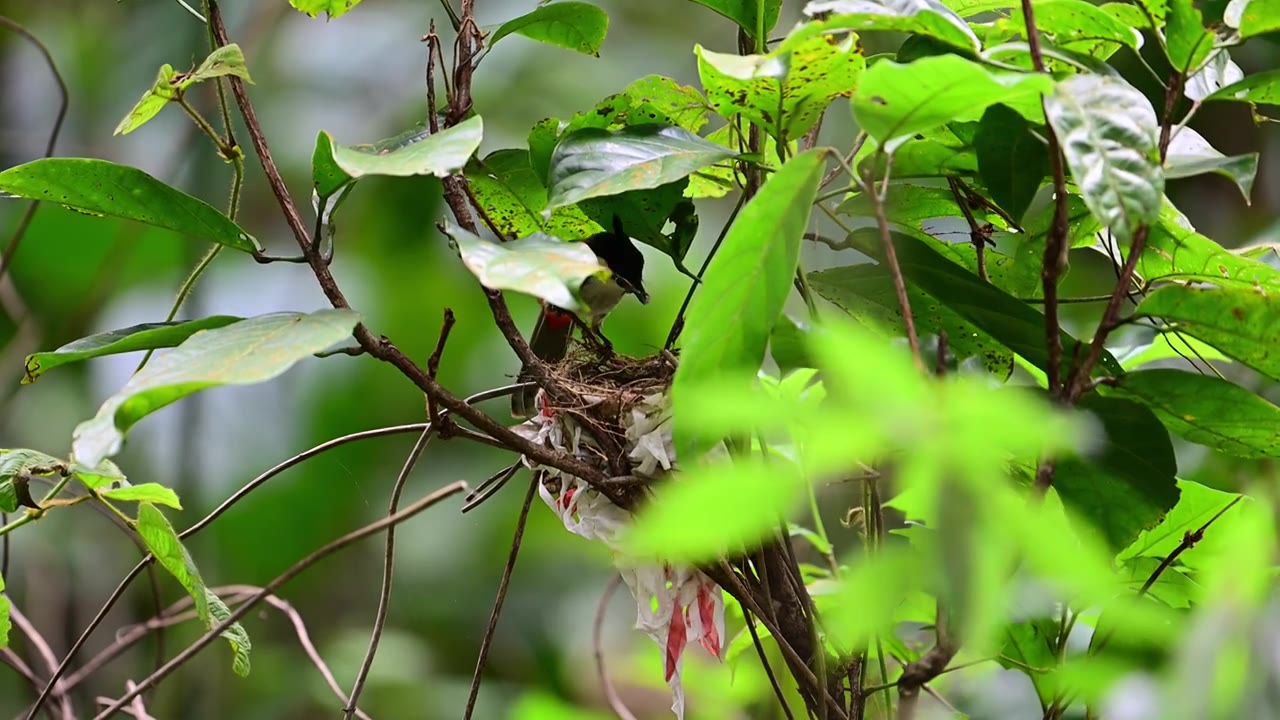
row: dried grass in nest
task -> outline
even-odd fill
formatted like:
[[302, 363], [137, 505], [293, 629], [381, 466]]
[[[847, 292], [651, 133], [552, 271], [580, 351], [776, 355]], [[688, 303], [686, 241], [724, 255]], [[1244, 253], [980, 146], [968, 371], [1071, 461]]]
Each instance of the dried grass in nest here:
[[549, 370], [561, 386], [573, 394], [575, 402], [553, 405], [554, 410], [570, 412], [578, 418], [621, 441], [624, 435], [620, 420], [642, 397], [668, 389], [676, 368], [662, 353], [643, 358], [634, 358], [618, 355], [605, 357], [592, 346], [575, 345], [564, 360]]

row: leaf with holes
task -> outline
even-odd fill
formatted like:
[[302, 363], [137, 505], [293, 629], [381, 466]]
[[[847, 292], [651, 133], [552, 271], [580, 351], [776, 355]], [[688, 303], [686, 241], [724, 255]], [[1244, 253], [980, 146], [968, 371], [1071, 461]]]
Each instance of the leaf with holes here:
[[[736, 23], [746, 34], [761, 44], [767, 42], [767, 34], [778, 21], [782, 0], [715, 0], [691, 0], [694, 2], [709, 8]], [[758, 37], [761, 30], [765, 33], [765, 37]], [[760, 16], [760, 9], [763, 9], [763, 17]]]
[[678, 126], [695, 133], [699, 131], [707, 122], [707, 101], [697, 89], [679, 83], [671, 78], [658, 75], [649, 75], [633, 82], [624, 89], [624, 93], [636, 107], [646, 105], [659, 111], [670, 124]]
[[552, 4], [544, 5], [527, 14], [503, 23], [489, 38], [488, 45], [492, 47], [503, 38], [514, 33], [541, 42], [565, 48], [596, 57], [606, 36], [609, 20], [606, 13], [594, 5], [581, 2], [557, 2]]
[[582, 284], [590, 277], [607, 278], [608, 271], [586, 243], [565, 241], [540, 233], [504, 243], [489, 242], [463, 229], [447, 219], [445, 230], [466, 266], [486, 288], [523, 292], [570, 311], [582, 310], [584, 305], [578, 293]]
[[52, 351], [34, 353], [26, 357], [23, 384], [33, 383], [41, 374], [61, 365], [109, 355], [176, 346], [194, 333], [203, 329], [220, 327], [237, 322], [242, 318], [231, 316], [211, 316], [190, 321], [147, 323], [100, 333], [81, 338]]
[[698, 436], [695, 427], [681, 421], [681, 396], [709, 378], [748, 383], [760, 367], [772, 329], [777, 322], [791, 288], [799, 258], [800, 245], [825, 164], [825, 150], [815, 149], [794, 157], [767, 179], [759, 192], [743, 208], [726, 235], [722, 246], [711, 260], [685, 317], [681, 359], [672, 387], [675, 410], [675, 442], [681, 457], [695, 457], [718, 439]]
[[1079, 74], [1057, 84], [1056, 92], [1045, 99], [1046, 114], [1059, 138], [1073, 178], [1093, 214], [1123, 242], [1127, 242], [1141, 225], [1154, 221], [1160, 211], [1164, 182], [1158, 158], [1157, 141], [1158, 123], [1150, 104], [1142, 94], [1122, 80]]
[[812, 127], [832, 100], [854, 93], [865, 67], [865, 60], [854, 36], [838, 42], [830, 36], [818, 36], [766, 55], [741, 56], [717, 53], [695, 45], [699, 73], [708, 101], [718, 114], [726, 118], [741, 115], [762, 127], [778, 142], [796, 140]]
[[[143, 543], [161, 565], [177, 579], [193, 600], [197, 615], [207, 629], [211, 629], [230, 616], [230, 612], [225, 603], [208, 589], [189, 553], [163, 513], [148, 501], [139, 504], [136, 530]], [[228, 641], [233, 653], [233, 670], [242, 677], [249, 675], [251, 645], [248, 634], [239, 623], [234, 623], [220, 634]]]
[[958, 15], [938, 0], [813, 0], [806, 5], [804, 12], [811, 17], [823, 13], [831, 14], [826, 19], [805, 25], [793, 35], [824, 33], [839, 30], [868, 31], [891, 31], [911, 33], [935, 39], [954, 47], [975, 52], [980, 46], [975, 34]]
[[906, 65], [886, 60], [876, 63], [865, 72], [853, 101], [854, 115], [865, 131], [891, 152], [916, 133], [956, 121], [979, 119], [988, 106], [1024, 98], [1033, 98], [1052, 89], [1052, 82], [1046, 75], [993, 72], [978, 64], [953, 54], [922, 58]]
[[1204, 284], [1196, 286], [1172, 285], [1159, 288], [1144, 298], [1135, 311], [1136, 316], [1153, 318], [1170, 323], [1179, 331], [1202, 340], [1236, 360], [1275, 380], [1280, 380], [1280, 353], [1276, 352], [1276, 338], [1280, 336], [1280, 296], [1266, 288], [1232, 283], [1218, 286]]
[[296, 9], [312, 17], [318, 16], [320, 12], [325, 12], [330, 20], [334, 19], [348, 12], [361, 2], [361, 0], [289, 0], [290, 5]]
[[1239, 283], [1250, 287], [1256, 284], [1280, 291], [1280, 271], [1265, 263], [1228, 251], [1215, 241], [1196, 232], [1187, 220], [1167, 200], [1163, 205], [1159, 219], [1151, 227], [1146, 245], [1135, 268], [1146, 281], [1165, 279]]
[[367, 175], [398, 176], [432, 175], [443, 178], [463, 168], [479, 146], [483, 135], [483, 122], [480, 116], [475, 116], [452, 127], [430, 135], [424, 126], [413, 129], [396, 137], [370, 145], [340, 146], [330, 140], [334, 161], [340, 170], [353, 179], [358, 179]]
[[1212, 376], [1172, 369], [1151, 369], [1127, 373], [1106, 391], [1141, 403], [1151, 408], [1166, 426], [1189, 441], [1233, 455], [1246, 458], [1280, 457], [1280, 408], [1234, 383]]
[[275, 378], [289, 369], [299, 360], [326, 349], [348, 336], [359, 320], [359, 314], [346, 309], [328, 309], [309, 314], [279, 313], [249, 318], [228, 326], [198, 331], [173, 350], [158, 355], [103, 404], [95, 417], [78, 425], [73, 434], [73, 457], [78, 464], [93, 467], [120, 450], [126, 432], [143, 417], [194, 392], [217, 386], [254, 384]]
[[1253, 74], [1229, 85], [1219, 88], [1206, 97], [1204, 101], [1226, 100], [1267, 105], [1280, 105], [1280, 70], [1271, 70]]
[[1232, 181], [1240, 190], [1246, 203], [1250, 203], [1253, 184], [1257, 173], [1259, 157], [1257, 152], [1235, 156], [1226, 156], [1212, 147], [1204, 137], [1190, 127], [1183, 127], [1172, 137], [1168, 150], [1164, 173], [1166, 178], [1171, 179], [1190, 177], [1208, 173], [1218, 174]]
[[1153, 528], [1177, 502], [1179, 495], [1176, 479], [1177, 464], [1167, 431], [1150, 409], [1128, 399], [1088, 396], [1079, 403], [1080, 408], [1093, 414], [1102, 424], [1106, 439], [1098, 455], [1088, 458], [1063, 458], [1058, 462], [1053, 486], [1067, 508], [1089, 522], [1100, 532], [1114, 551], [1118, 552], [1134, 541], [1142, 531]]
[[167, 185], [138, 169], [101, 160], [69, 158], [45, 158], [0, 171], [0, 192], [28, 199], [52, 202], [86, 214], [110, 216], [139, 222], [252, 253], [260, 250], [256, 240], [215, 208], [200, 200]]
[[983, 115], [974, 139], [974, 148], [977, 156], [979, 175], [994, 201], [1017, 221], [1027, 210], [1049, 171], [1049, 158], [1045, 144], [1032, 130], [1033, 126], [1018, 113], [1002, 105], [992, 105]]
[[737, 153], [703, 139], [679, 127], [655, 124], [630, 127], [615, 131], [587, 128], [565, 135], [556, 146], [550, 161], [548, 208], [553, 209], [576, 203], [588, 198], [619, 194], [631, 190], [655, 188], [679, 180], [704, 167], [735, 157]]
[[[877, 265], [863, 264], [829, 269], [808, 274], [809, 283], [815, 292], [851, 315], [855, 320], [876, 330], [900, 336], [906, 334], [901, 311], [892, 279], [887, 270]], [[927, 294], [913, 287], [908, 287], [908, 295], [917, 332], [933, 334], [946, 333], [950, 350], [959, 358], [979, 357], [988, 371], [1006, 380], [1013, 370], [1013, 354], [993, 338]]]

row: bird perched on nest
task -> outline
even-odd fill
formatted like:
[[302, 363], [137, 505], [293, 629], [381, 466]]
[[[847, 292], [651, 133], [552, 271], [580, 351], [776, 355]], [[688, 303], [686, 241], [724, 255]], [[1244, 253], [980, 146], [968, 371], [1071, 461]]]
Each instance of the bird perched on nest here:
[[[609, 347], [608, 343], [600, 333], [600, 327], [608, 313], [628, 294], [634, 294], [642, 304], [647, 304], [649, 298], [642, 281], [644, 258], [624, 230], [620, 218], [614, 215], [612, 230], [595, 234], [583, 241], [595, 254], [601, 265], [611, 271], [609, 278], [603, 281], [594, 276], [588, 277], [579, 290], [579, 295], [590, 313], [584, 320], [593, 333]], [[532, 353], [545, 363], [557, 363], [565, 357], [575, 321], [575, 314], [545, 302], [529, 341]], [[512, 414], [516, 417], [529, 417], [535, 413], [534, 402], [539, 388], [529, 387], [513, 395], [511, 403]], [[519, 382], [526, 382], [532, 378], [525, 367], [518, 376]]]

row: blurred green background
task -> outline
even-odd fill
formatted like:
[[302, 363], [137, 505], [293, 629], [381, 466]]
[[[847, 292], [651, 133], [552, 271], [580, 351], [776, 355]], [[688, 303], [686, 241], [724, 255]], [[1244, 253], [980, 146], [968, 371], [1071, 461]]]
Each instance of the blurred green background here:
[[[50, 207], [40, 208], [0, 294], [0, 445], [66, 455], [73, 428], [125, 382], [139, 358], [130, 355], [61, 368], [29, 387], [18, 387], [24, 355], [98, 331], [163, 319], [181, 281], [206, 248], [172, 234]], [[431, 18], [448, 27], [435, 1], [369, 0], [335, 22], [306, 18], [281, 1], [224, 3], [229, 33], [243, 47], [255, 81], [251, 94], [294, 199], [307, 206], [312, 146], [322, 128], [346, 144], [395, 135], [425, 116], [423, 35]], [[422, 398], [397, 371], [367, 358], [311, 360], [269, 385], [211, 391], [162, 410], [136, 428], [118, 462], [134, 482], [159, 482], [178, 489], [186, 509], [169, 517], [183, 529], [257, 474], [301, 450], [345, 433], [424, 419]], [[68, 84], [72, 101], [56, 155], [104, 158], [136, 166], [219, 207], [225, 202], [231, 172], [174, 107], [126, 138], [111, 133], [166, 61], [183, 70], [206, 55], [204, 27], [174, 0], [111, 2], [0, 0], [0, 13], [22, 23], [48, 45]], [[453, 502], [401, 526], [390, 620], [361, 706], [377, 718], [457, 718], [462, 705], [527, 478], [523, 474], [498, 497], [464, 517]], [[458, 320], [439, 377], [460, 395], [509, 382], [519, 366], [492, 325], [481, 291], [433, 227], [444, 212], [436, 180], [372, 178], [361, 183], [341, 212], [335, 275], [368, 324], [422, 362], [430, 352], [446, 305]], [[611, 569], [606, 549], [568, 534], [540, 503], [533, 509], [475, 717], [571, 718], [570, 706], [602, 708], [591, 646], [591, 620]], [[692, 43], [727, 53], [737, 49], [733, 24], [686, 0], [600, 0], [612, 21], [600, 60], [512, 37], [486, 57], [475, 79], [476, 110], [486, 118], [483, 152], [523, 145], [527, 128], [546, 116], [567, 117], [649, 73], [697, 85]], [[316, 547], [383, 514], [391, 484], [414, 438], [405, 435], [344, 445], [274, 479], [190, 542], [208, 584], [264, 584]], [[106, 518], [85, 507], [55, 514], [12, 535], [8, 593], [60, 655], [140, 554]], [[254, 642], [254, 673], [245, 681], [232, 676], [226, 647], [215, 646], [163, 684], [147, 705], [156, 718], [336, 718], [339, 707], [280, 614], [265, 608], [245, 621]], [[1261, 150], [1263, 161], [1251, 208], [1221, 177], [1176, 182], [1170, 194], [1200, 229], [1228, 246], [1279, 238], [1274, 125], [1253, 126], [1246, 107], [1229, 106], [1206, 111], [1192, 124], [1225, 154]], [[343, 688], [349, 689], [367, 642], [381, 571], [382, 542], [374, 538], [308, 571], [284, 589]], [[230, 251], [219, 257], [183, 310], [183, 317], [319, 309], [327, 304], [305, 266], [261, 265]], [[0, 170], [41, 155], [57, 106], [56, 86], [35, 49], [0, 27]], [[606, 623], [607, 661], [631, 708], [642, 717], [669, 717], [659, 648], [631, 629], [635, 604], [618, 591]], [[744, 718], [770, 694], [749, 652], [736, 667], [713, 667], [692, 650], [685, 662], [690, 719]], [[666, 259], [646, 248], [651, 305], [623, 303], [605, 329], [621, 352], [643, 355], [661, 345], [687, 285]], [[511, 461], [497, 451], [460, 442], [435, 442], [419, 464], [405, 493], [411, 499], [460, 478], [476, 483]], [[250, 148], [240, 221], [277, 254], [294, 246]], [[105, 668], [79, 697], [82, 714], [95, 694], [119, 695], [126, 680], [146, 675], [157, 648], [149, 640]], [[82, 653], [85, 659], [110, 642], [114, 630], [153, 615], [150, 589], [140, 580]], [[1101, 255], [1074, 255], [1069, 292], [1095, 292], [1112, 281]], [[733, 203], [701, 201], [702, 229], [688, 263], [696, 267]], [[0, 716], [13, 716], [31, 700], [30, 689], [11, 673], [0, 671]], [[1181, 474], [1230, 485], [1230, 466], [1183, 452]], [[483, 25], [533, 10], [533, 0], [485, 0], [476, 4]], [[1263, 40], [1233, 55], [1248, 72], [1275, 65], [1275, 47]], [[839, 102], [828, 116], [823, 138], [845, 143], [855, 133], [847, 106]], [[8, 239], [26, 204], [0, 201], [0, 238]], [[511, 311], [526, 329], [535, 311], [532, 300], [510, 298]], [[806, 248], [809, 270], [838, 263], [830, 251]], [[188, 625], [168, 633], [168, 654], [198, 634]], [[788, 1], [776, 36], [799, 18], [799, 4]], [[214, 116], [211, 86], [196, 92], [197, 106]], [[175, 582], [160, 579], [165, 604], [182, 596]], [[893, 49], [896, 38], [869, 38], [869, 52]], [[832, 526], [842, 508], [831, 502]]]

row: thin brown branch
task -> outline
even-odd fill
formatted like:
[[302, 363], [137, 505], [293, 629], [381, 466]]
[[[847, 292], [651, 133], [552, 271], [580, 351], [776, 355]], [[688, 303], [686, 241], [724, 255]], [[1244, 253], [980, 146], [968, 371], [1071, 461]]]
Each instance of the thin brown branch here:
[[[455, 317], [453, 311], [446, 307], [443, 312], [442, 326], [439, 332], [436, 345], [427, 362], [427, 374], [433, 380], [437, 378], [439, 366], [443, 351], [455, 322]], [[432, 424], [442, 435], [446, 435], [439, 410], [431, 396], [426, 395], [428, 418]]]
[[[358, 701], [375, 658], [387, 616], [392, 588], [395, 544], [395, 526], [388, 526], [385, 537], [383, 575], [374, 622], [365, 656], [361, 664], [348, 701], [344, 707], [344, 720], [351, 720], [356, 711]], [[387, 515], [394, 516], [398, 509], [402, 492], [408, 477], [433, 436], [436, 425], [432, 424], [423, 431], [404, 463], [392, 488]], [[441, 350], [451, 327], [452, 313], [446, 310], [446, 320], [437, 349]]]
[[970, 229], [970, 238], [975, 251], [978, 277], [984, 282], [989, 282], [985, 259], [987, 237], [976, 220], [970, 207], [967, 195], [962, 188], [958, 179], [952, 176], [948, 176], [948, 183], [957, 204]]
[[1243, 499], [1243, 495], [1238, 495], [1227, 504], [1195, 531], [1186, 533], [1178, 546], [1165, 557], [1144, 583], [1138, 594], [1140, 597], [1146, 594], [1159, 578], [1178, 558], [1182, 554], [1191, 549], [1202, 540], [1207, 529], [1223, 515]]
[[936, 621], [937, 635], [935, 644], [920, 658], [906, 665], [897, 683], [899, 694], [898, 720], [913, 720], [920, 690], [929, 682], [944, 672], [958, 650], [958, 646], [950, 639], [947, 632], [943, 606], [939, 602]]
[[395, 515], [387, 516], [334, 540], [310, 554], [271, 581], [223, 620], [159, 669], [140, 682], [135, 689], [126, 693], [111, 706], [96, 716], [95, 720], [104, 720], [117, 712], [140, 693], [157, 684], [179, 667], [220, 637], [221, 633], [245, 616], [267, 596], [273, 594], [287, 582], [326, 557], [352, 544], [411, 518], [449, 497], [466, 489], [466, 483], [459, 480], [417, 501]]
[[915, 327], [904, 277], [897, 256], [885, 209], [886, 195], [888, 184], [889, 171], [887, 162], [885, 176], [880, 191], [876, 190], [874, 180], [869, 172], [863, 179], [863, 186], [873, 203], [878, 228], [885, 258], [885, 263], [891, 275], [909, 346], [917, 368], [924, 370], [924, 364], [921, 356], [919, 340]]
[[531, 481], [518, 518], [509, 554], [497, 592], [493, 608], [483, 636], [463, 716], [464, 720], [470, 720], [474, 711], [481, 681], [488, 654], [505, 599], [510, 579], [513, 573], [521, 545], [528, 514], [541, 479], [541, 473], [535, 473]]
[[746, 201], [747, 197], [743, 192], [739, 197], [735, 205], [703, 262], [694, 281], [690, 285], [670, 329], [663, 349], [669, 351], [673, 347], [683, 328], [684, 320], [684, 315], [700, 282], [708, 267], [724, 240], [729, 230]]
[[746, 627], [751, 637], [763, 669], [769, 681], [779, 706], [788, 720], [794, 720], [794, 716], [787, 701], [784, 693], [771, 667], [761, 640], [755, 626], [755, 622], [751, 613], [744, 612], [744, 616]]
[[[46, 666], [51, 674], [59, 667], [56, 657], [47, 642], [16, 604], [10, 602], [9, 611], [9, 617], [13, 627], [23, 634], [29, 646]], [[59, 710], [64, 720], [74, 720], [75, 714], [69, 696], [66, 691], [60, 691], [58, 695], [59, 703]]]
[[616, 574], [611, 577], [599, 600], [593, 622], [592, 643], [598, 678], [607, 701], [610, 707], [620, 720], [636, 720], [634, 716], [626, 706], [614, 687], [605, 668], [602, 638], [602, 629], [609, 601], [621, 583], [622, 577]]

